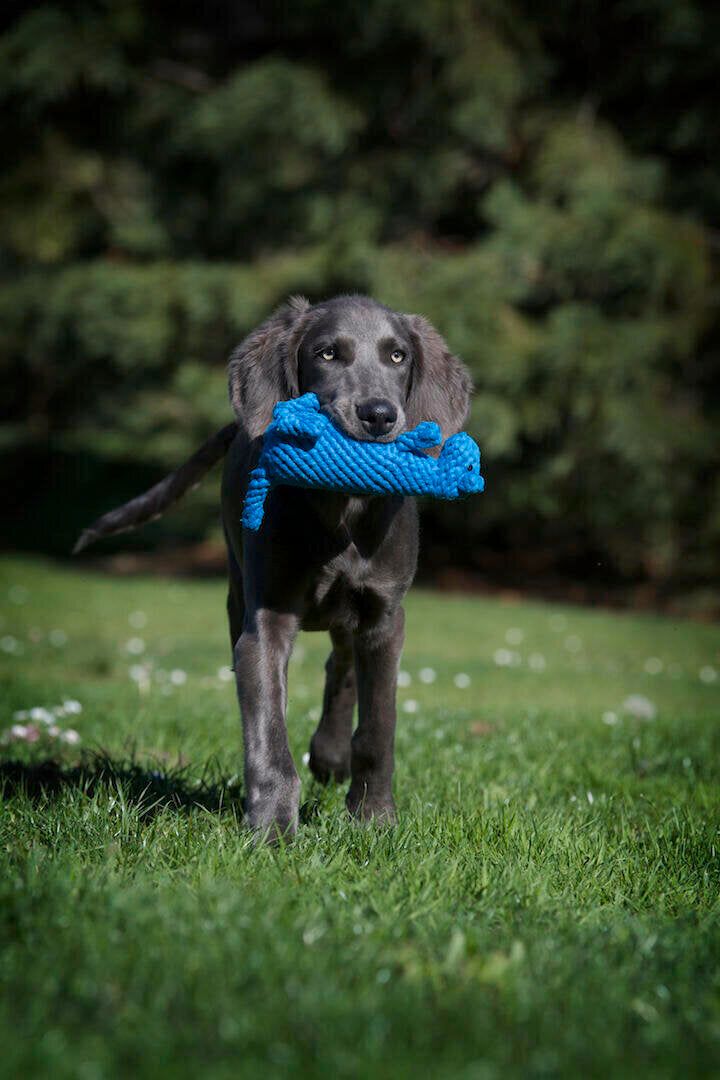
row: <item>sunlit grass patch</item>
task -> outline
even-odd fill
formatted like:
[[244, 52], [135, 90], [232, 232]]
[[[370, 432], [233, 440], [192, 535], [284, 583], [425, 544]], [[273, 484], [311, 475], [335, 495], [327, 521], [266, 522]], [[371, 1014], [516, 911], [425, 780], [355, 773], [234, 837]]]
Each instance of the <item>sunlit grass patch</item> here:
[[[0, 1032], [7, 1075], [347, 1076], [712, 1075], [720, 1064], [720, 865], [720, 680], [720, 633], [713, 627], [657, 618], [419, 593], [408, 598], [408, 639], [398, 682], [397, 795], [401, 823], [394, 831], [355, 827], [346, 817], [341, 790], [314, 785], [301, 761], [318, 716], [326, 642], [322, 635], [303, 635], [290, 668], [289, 735], [303, 780], [302, 828], [292, 846], [258, 849], [243, 830], [239, 726], [220, 583], [112, 580], [14, 559], [2, 565], [2, 696], [0, 731], [37, 726], [39, 738], [10, 735], [0, 746]], [[78, 742], [46, 734], [53, 725], [78, 731]]]

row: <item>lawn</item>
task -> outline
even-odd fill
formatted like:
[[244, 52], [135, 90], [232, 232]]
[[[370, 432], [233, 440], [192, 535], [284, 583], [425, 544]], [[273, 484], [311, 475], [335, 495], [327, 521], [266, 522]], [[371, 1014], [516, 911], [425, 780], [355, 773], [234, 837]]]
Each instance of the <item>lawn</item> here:
[[[720, 629], [652, 616], [416, 592], [408, 599], [408, 638], [400, 678], [396, 789], [400, 825], [385, 831], [356, 826], [345, 815], [342, 790], [318, 788], [301, 762], [317, 717], [326, 642], [321, 634], [302, 638], [291, 666], [289, 728], [303, 783], [303, 823], [295, 843], [275, 849], [255, 848], [242, 828], [239, 724], [229, 664], [222, 583], [119, 580], [31, 561], [6, 560], [0, 568], [1, 730], [42, 731], [36, 742], [14, 737], [0, 746], [0, 1072], [8, 1076], [99, 1077], [307, 1077], [710, 1076], [720, 1072]], [[59, 705], [72, 702], [52, 725], [13, 713]]]

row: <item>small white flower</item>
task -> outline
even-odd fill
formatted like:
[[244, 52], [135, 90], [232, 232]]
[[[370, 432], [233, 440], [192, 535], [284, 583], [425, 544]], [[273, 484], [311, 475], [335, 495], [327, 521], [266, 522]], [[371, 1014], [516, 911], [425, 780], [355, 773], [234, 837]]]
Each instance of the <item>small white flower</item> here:
[[688, 757], [684, 757], [682, 762], [683, 766], [686, 770], [690, 768], [692, 763], [690, 758]]
[[613, 711], [609, 710], [602, 713], [602, 722], [609, 726], [613, 726], [617, 724], [619, 720], [617, 713]]
[[528, 659], [528, 663], [532, 671], [541, 672], [545, 670], [547, 665], [545, 657], [541, 654], [537, 653], [531, 653]]
[[582, 650], [582, 639], [577, 635], [573, 634], [566, 637], [564, 644], [568, 652], [577, 653]]
[[429, 667], [425, 667], [419, 670], [419, 678], [422, 683], [427, 684], [432, 684], [437, 678], [435, 670]]
[[524, 639], [524, 631], [519, 628], [511, 628], [506, 631], [505, 640], [509, 645], [520, 645]]
[[68, 637], [65, 631], [61, 629], [54, 629], [49, 632], [48, 639], [51, 645], [58, 648], [62, 647], [67, 644]]
[[0, 640], [0, 650], [8, 654], [16, 654], [21, 652], [22, 648], [19, 641], [11, 635], [4, 635]]
[[640, 719], [653, 720], [657, 713], [656, 706], [645, 696], [638, 694], [627, 696], [622, 705], [622, 709], [627, 713]]
[[11, 726], [10, 730], [10, 734], [13, 738], [22, 739], [26, 738], [28, 731], [28, 727], [25, 725], [16, 723]]
[[150, 688], [150, 667], [146, 664], [133, 664], [129, 669], [129, 675], [132, 681], [136, 683], [138, 688], [139, 692], [145, 694], [149, 692]]
[[588, 803], [591, 805], [594, 803], [594, 797], [592, 792], [588, 790], [586, 794]]
[[500, 648], [494, 651], [493, 657], [494, 663], [498, 666], [510, 666], [512, 663], [512, 652], [505, 648]]
[[29, 718], [29, 710], [18, 710], [13, 713], [13, 720], [18, 722], [26, 720]]
[[145, 641], [139, 637], [132, 637], [126, 642], [124, 647], [127, 652], [132, 655], [141, 655], [146, 649]]
[[718, 677], [718, 673], [716, 669], [710, 665], [706, 665], [699, 671], [699, 677], [702, 682], [706, 684], [710, 684], [716, 681]]
[[403, 703], [402, 707], [404, 712], [413, 714], [418, 712], [418, 702], [413, 699], [408, 699]]
[[231, 667], [227, 666], [223, 666], [218, 669], [217, 674], [218, 679], [222, 682], [228, 682], [232, 681], [234, 677], [234, 673]]
[[60, 733], [60, 740], [70, 745], [77, 745], [80, 741], [80, 734], [74, 729], [70, 728]]
[[48, 735], [53, 738], [55, 738], [59, 736], [61, 732], [61, 728], [56, 725], [51, 725], [47, 730]]
[[305, 752], [302, 756], [302, 761], [305, 766], [309, 765], [310, 756], [309, 752]]
[[651, 675], [656, 675], [662, 673], [664, 666], [663, 661], [657, 657], [649, 657], [644, 664], [644, 668], [645, 672]]
[[128, 619], [129, 625], [134, 629], [139, 630], [144, 628], [147, 624], [147, 617], [146, 613], [140, 610], [136, 610], [129, 614]]
[[32, 707], [29, 712], [29, 717], [32, 721], [47, 724], [53, 723], [54, 719], [54, 713], [43, 707]]
[[411, 685], [412, 679], [410, 673], [403, 670], [399, 670], [397, 676], [397, 685], [400, 687], [407, 687]]
[[173, 685], [178, 686], [184, 685], [187, 681], [187, 673], [181, 669], [172, 669], [168, 678]]
[[471, 679], [469, 675], [463, 672], [456, 674], [453, 681], [455, 686], [460, 689], [464, 689], [469, 687], [471, 683]]
[[82, 711], [82, 706], [80, 702], [74, 699], [68, 699], [62, 702], [63, 711], [68, 715], [79, 715]]

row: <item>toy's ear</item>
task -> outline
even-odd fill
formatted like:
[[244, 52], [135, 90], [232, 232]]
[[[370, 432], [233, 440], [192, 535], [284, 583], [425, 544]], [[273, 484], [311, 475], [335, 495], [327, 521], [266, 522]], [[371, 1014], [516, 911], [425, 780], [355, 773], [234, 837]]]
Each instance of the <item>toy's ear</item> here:
[[413, 372], [406, 408], [408, 423], [411, 427], [424, 420], [435, 420], [442, 429], [443, 437], [447, 438], [461, 429], [467, 417], [472, 386], [470, 373], [460, 359], [453, 354], [440, 334], [424, 317], [417, 315], [405, 315], [404, 317], [413, 348]]
[[309, 322], [310, 303], [304, 297], [291, 297], [288, 301], [275, 310], [271, 316], [243, 340], [232, 353], [228, 367], [230, 400], [240, 426], [252, 439], [263, 433], [271, 420], [274, 406], [279, 401], [298, 396], [297, 349]]

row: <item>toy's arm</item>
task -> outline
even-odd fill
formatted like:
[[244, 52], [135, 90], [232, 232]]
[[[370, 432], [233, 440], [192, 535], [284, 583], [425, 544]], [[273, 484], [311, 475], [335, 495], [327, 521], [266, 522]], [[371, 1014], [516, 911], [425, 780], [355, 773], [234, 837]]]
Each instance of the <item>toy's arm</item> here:
[[441, 442], [442, 436], [441, 429], [437, 423], [430, 421], [422, 421], [415, 429], [401, 434], [396, 440], [396, 446], [410, 451], [419, 452], [437, 446]]
[[283, 435], [306, 436], [319, 437], [327, 420], [320, 412], [319, 400], [315, 394], [309, 393], [298, 398], [278, 403], [273, 410], [273, 425], [276, 431]]
[[265, 500], [271, 485], [266, 470], [261, 464], [251, 471], [245, 498], [241, 522], [242, 526], [252, 531], [258, 531], [264, 516], [264, 508]]

